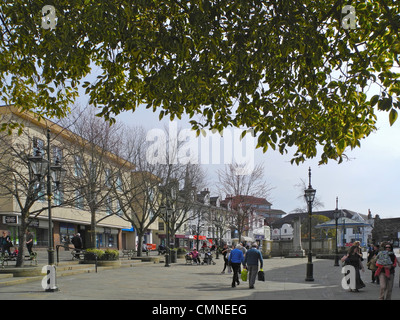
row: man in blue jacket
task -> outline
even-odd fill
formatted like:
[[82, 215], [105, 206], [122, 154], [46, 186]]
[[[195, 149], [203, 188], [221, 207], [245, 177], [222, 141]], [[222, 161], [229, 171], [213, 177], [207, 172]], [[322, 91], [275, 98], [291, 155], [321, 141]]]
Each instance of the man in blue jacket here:
[[257, 249], [257, 244], [253, 242], [252, 247], [252, 248], [247, 251], [245, 257], [244, 264], [247, 265], [248, 274], [249, 286], [250, 289], [254, 289], [254, 286], [255, 282], [258, 272], [258, 262], [260, 262], [260, 269], [264, 268], [263, 267], [263, 260], [261, 252]]
[[236, 284], [239, 285], [239, 276], [240, 264], [244, 262], [244, 257], [243, 253], [240, 249], [241, 245], [237, 245], [236, 248], [231, 251], [229, 257], [228, 261], [231, 263], [232, 271], [233, 269], [233, 274], [232, 287], [236, 287]]

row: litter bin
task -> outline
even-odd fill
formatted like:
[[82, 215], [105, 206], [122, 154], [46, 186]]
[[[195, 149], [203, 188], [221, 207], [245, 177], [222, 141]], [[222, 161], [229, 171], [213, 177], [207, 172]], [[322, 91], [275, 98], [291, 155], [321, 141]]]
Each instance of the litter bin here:
[[177, 261], [177, 251], [175, 250], [170, 250], [170, 262], [172, 263], [176, 263]]

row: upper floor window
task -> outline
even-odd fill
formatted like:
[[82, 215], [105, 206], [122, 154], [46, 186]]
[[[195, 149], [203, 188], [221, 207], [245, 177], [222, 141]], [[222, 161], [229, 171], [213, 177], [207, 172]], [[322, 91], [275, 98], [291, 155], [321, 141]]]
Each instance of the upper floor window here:
[[55, 164], [58, 160], [61, 163], [63, 159], [63, 154], [62, 149], [56, 146], [53, 146], [52, 149], [52, 159], [51, 159], [53, 164]]
[[33, 140], [33, 155], [37, 155], [36, 154], [38, 150], [43, 156], [44, 154], [44, 142], [43, 140], [36, 137], [34, 137]]
[[83, 175], [82, 162], [80, 156], [75, 156], [74, 162], [75, 162], [74, 166], [75, 166], [74, 170], [75, 176], [79, 178], [84, 176]]
[[105, 170], [105, 184], [107, 187], [111, 187], [112, 186], [111, 175], [111, 169], [107, 168]]

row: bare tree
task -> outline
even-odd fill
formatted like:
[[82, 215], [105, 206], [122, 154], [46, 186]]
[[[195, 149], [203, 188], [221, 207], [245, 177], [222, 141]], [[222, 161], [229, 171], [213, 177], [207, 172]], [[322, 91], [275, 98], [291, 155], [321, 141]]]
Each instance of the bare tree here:
[[[304, 206], [298, 207], [293, 210], [292, 209], [292, 213], [308, 213], [308, 204], [304, 196], [304, 192], [307, 188], [306, 182], [302, 178], [299, 183], [294, 186], [299, 190], [299, 194], [297, 197], [298, 200], [304, 204]], [[325, 222], [328, 220], [326, 217], [319, 215], [312, 214], [314, 215], [311, 218], [311, 227], [312, 233], [314, 238], [321, 237], [321, 235], [324, 230], [320, 229], [316, 229], [314, 228], [317, 224]], [[301, 223], [302, 237], [306, 238], [310, 229], [310, 222], [308, 218], [306, 219], [302, 219]], [[312, 201], [312, 211], [316, 211], [324, 207], [324, 205], [319, 198], [316, 193], [313, 203]], [[332, 230], [329, 232], [332, 233]]]
[[62, 120], [63, 127], [68, 128], [70, 133], [67, 142], [63, 145], [66, 160], [65, 165], [70, 173], [67, 177], [66, 183], [73, 194], [73, 202], [69, 203], [79, 209], [85, 209], [89, 211], [91, 216], [90, 229], [90, 237], [88, 247], [94, 248], [96, 245], [96, 227], [99, 222], [112, 216], [114, 213], [112, 206], [114, 199], [114, 195], [110, 180], [116, 168], [125, 167], [130, 166], [129, 162], [118, 156], [121, 152], [122, 142], [124, 135], [123, 126], [116, 124], [111, 126], [101, 118], [95, 116], [94, 108], [89, 106], [83, 109], [78, 106], [74, 106], [74, 109], [68, 117]]
[[217, 171], [219, 183], [217, 188], [221, 195], [226, 195], [226, 199], [231, 200], [231, 207], [229, 220], [231, 229], [239, 231], [239, 241], [241, 241], [241, 237], [244, 232], [248, 230], [249, 226], [249, 216], [253, 210], [253, 206], [249, 201], [249, 197], [267, 198], [272, 188], [270, 186], [266, 181], [264, 175], [264, 168], [262, 164], [257, 164], [249, 174], [237, 174], [241, 172], [241, 165], [236, 163], [226, 165], [224, 169]]
[[[39, 135], [46, 136], [46, 128], [41, 129], [38, 127], [34, 133], [27, 127], [18, 132], [0, 133], [0, 198], [4, 207], [10, 206], [15, 211], [21, 213], [18, 217], [19, 221], [18, 236], [19, 243], [18, 248], [18, 254], [16, 264], [17, 267], [22, 267], [24, 263], [26, 236], [26, 232], [34, 219], [44, 212], [47, 213], [49, 205], [53, 208], [61, 206], [64, 202], [59, 199], [60, 194], [59, 190], [52, 186], [53, 193], [55, 201], [46, 201], [48, 195], [44, 176], [35, 176], [29, 163], [29, 158], [34, 155], [40, 155], [46, 159], [47, 156], [44, 142], [33, 135]], [[12, 117], [3, 116], [0, 122], [13, 121]], [[15, 204], [16, 208], [12, 205]]]
[[[304, 206], [295, 208], [295, 209], [291, 211], [294, 213], [301, 213], [308, 212], [308, 205], [304, 196], [304, 192], [307, 188], [306, 182], [302, 179], [300, 179], [300, 182], [294, 186], [298, 189], [299, 194], [297, 197], [298, 200], [304, 204]], [[321, 201], [317, 193], [312, 204], [312, 209], [314, 210], [318, 210], [324, 207], [324, 205]]]
[[176, 160], [180, 144], [169, 139], [168, 132], [165, 128], [161, 135], [166, 144], [154, 150], [157, 154], [158, 159], [163, 159], [163, 161], [154, 161], [149, 151], [152, 147], [152, 141], [148, 140], [148, 135], [142, 127], [133, 127], [127, 134], [124, 148], [125, 152], [125, 157], [135, 164], [135, 169], [130, 180], [126, 177], [119, 186], [119, 193], [115, 187], [115, 195], [120, 203], [119, 207], [123, 214], [124, 218], [131, 222], [135, 229], [138, 237], [138, 255], [141, 255], [143, 235], [158, 218], [165, 219], [160, 207], [168, 205], [172, 209], [172, 213], [166, 226], [172, 238], [189, 218], [188, 212], [192, 209], [192, 192], [204, 178], [204, 174], [198, 165], [183, 164]]

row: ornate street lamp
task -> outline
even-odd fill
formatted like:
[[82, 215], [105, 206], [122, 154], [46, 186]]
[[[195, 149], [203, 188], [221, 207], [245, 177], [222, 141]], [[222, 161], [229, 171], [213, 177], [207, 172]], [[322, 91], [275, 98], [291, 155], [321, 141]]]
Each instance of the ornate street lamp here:
[[63, 168], [62, 167], [60, 161], [57, 156], [57, 158], [55, 164], [50, 167], [51, 178], [54, 183], [55, 183], [56, 189], [57, 190], [59, 190], [60, 184], [63, 182], [66, 175], [67, 170]]
[[311, 229], [312, 213], [312, 204], [315, 198], [316, 190], [312, 188], [311, 183], [311, 168], [309, 168], [309, 185], [305, 192], [304, 196], [306, 201], [307, 201], [308, 206], [309, 222], [309, 246], [308, 255], [307, 272], [305, 281], [314, 281], [313, 274], [312, 253], [312, 240], [311, 233], [312, 227]]
[[46, 174], [47, 170], [47, 160], [43, 158], [43, 156], [40, 150], [36, 150], [35, 155], [28, 157], [29, 164], [31, 173], [40, 181]]
[[[59, 159], [57, 159], [55, 164], [51, 167], [50, 154], [50, 128], [47, 131], [47, 160], [43, 158], [41, 153], [38, 149], [34, 156], [28, 158], [30, 168], [32, 172], [39, 182], [47, 175], [47, 190], [48, 212], [48, 221], [49, 225], [48, 238], [48, 265], [54, 265], [54, 246], [53, 239], [52, 218], [51, 207], [52, 189], [51, 185], [52, 181], [56, 184], [56, 189], [58, 189], [64, 178], [66, 174], [66, 170], [62, 168]], [[55, 283], [52, 288], [45, 290], [50, 292], [59, 291]], [[54, 270], [55, 273], [55, 267]], [[55, 274], [54, 277], [55, 280]]]
[[165, 263], [165, 267], [170, 267], [170, 241], [169, 224], [169, 220], [172, 214], [173, 209], [170, 206], [168, 200], [167, 202], [167, 206], [164, 206], [164, 205], [160, 207], [163, 218], [166, 223], [167, 235], [166, 244]]
[[336, 208], [334, 212], [335, 226], [336, 230], [335, 235], [335, 244], [336, 242], [335, 249], [335, 259], [334, 266], [339, 266], [339, 261], [338, 263], [339, 258], [338, 251], [338, 239], [337, 235], [338, 227], [338, 219], [339, 219], [341, 215], [339, 210], [338, 209], [338, 197], [336, 197]]

